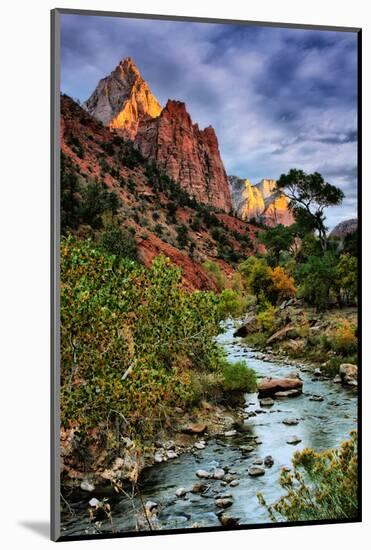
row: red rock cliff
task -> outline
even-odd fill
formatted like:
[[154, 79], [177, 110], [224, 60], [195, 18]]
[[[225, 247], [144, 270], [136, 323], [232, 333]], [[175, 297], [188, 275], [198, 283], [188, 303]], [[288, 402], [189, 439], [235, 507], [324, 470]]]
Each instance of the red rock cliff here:
[[226, 211], [230, 211], [232, 207], [231, 197], [227, 177], [219, 151], [218, 142], [214, 129], [210, 126], [201, 131], [197, 124], [193, 124], [183, 102], [169, 100], [166, 106], [157, 118], [143, 120], [139, 122], [135, 143], [138, 148], [145, 157], [153, 160], [184, 188], [200, 202], [208, 204]]

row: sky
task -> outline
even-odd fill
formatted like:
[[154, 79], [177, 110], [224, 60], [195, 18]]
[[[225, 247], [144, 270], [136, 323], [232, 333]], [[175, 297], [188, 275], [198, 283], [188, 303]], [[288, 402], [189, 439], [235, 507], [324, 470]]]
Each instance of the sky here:
[[346, 32], [240, 25], [147, 20], [64, 14], [61, 18], [61, 91], [84, 102], [94, 90], [99, 80], [110, 73], [124, 57], [132, 57], [151, 90], [164, 107], [169, 98], [184, 101], [192, 118], [201, 128], [211, 125], [215, 128], [223, 161], [228, 174], [246, 178], [255, 183], [264, 178], [276, 179], [291, 168], [320, 172], [327, 181], [341, 188], [345, 194], [344, 204], [327, 210], [327, 224], [330, 229], [340, 221], [357, 216], [357, 33]]

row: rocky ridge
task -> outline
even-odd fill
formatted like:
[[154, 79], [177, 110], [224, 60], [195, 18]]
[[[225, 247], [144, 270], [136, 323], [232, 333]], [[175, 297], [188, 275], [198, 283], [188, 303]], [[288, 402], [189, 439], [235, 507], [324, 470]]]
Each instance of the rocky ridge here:
[[134, 139], [137, 132], [139, 121], [144, 119], [158, 117], [162, 110], [161, 105], [152, 93], [147, 83], [142, 77], [132, 58], [128, 57], [120, 62], [111, 74], [101, 79], [93, 93], [83, 106], [89, 113], [108, 127], [116, 131], [125, 138]]
[[272, 227], [279, 224], [287, 226], [292, 224], [294, 220], [293, 215], [289, 208], [289, 200], [276, 189], [276, 181], [271, 179], [264, 179], [254, 186], [248, 179], [243, 179], [236, 176], [228, 176], [231, 193], [233, 208], [237, 216], [244, 220], [255, 220], [267, 226]]

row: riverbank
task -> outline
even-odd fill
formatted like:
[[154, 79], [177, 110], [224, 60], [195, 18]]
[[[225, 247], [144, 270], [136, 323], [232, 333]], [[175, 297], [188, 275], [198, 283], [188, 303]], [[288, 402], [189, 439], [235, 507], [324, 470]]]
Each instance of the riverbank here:
[[[246, 395], [243, 409], [239, 409], [239, 419], [230, 430], [225, 429], [230, 425], [220, 425], [219, 434], [191, 436], [193, 440], [192, 448], [187, 447], [176, 457], [143, 469], [138, 484], [139, 493], [133, 495], [118, 493], [109, 499], [114, 527], [117, 531], [149, 530], [143, 522], [143, 506], [152, 502], [152, 529], [194, 528], [208, 526], [221, 526], [223, 521], [235, 521], [240, 524], [268, 523], [270, 519], [264, 507], [260, 506], [256, 496], [257, 491], [263, 493], [268, 502], [273, 502], [283, 493], [278, 483], [282, 467], [290, 467], [293, 451], [311, 447], [318, 451], [338, 446], [357, 425], [357, 396], [354, 388], [345, 388], [328, 380], [316, 378], [301, 361], [294, 365], [283, 360], [270, 360], [252, 349], [239, 339], [233, 337], [234, 325], [228, 322], [226, 332], [219, 335], [218, 341], [224, 348], [230, 361], [237, 362], [243, 359], [256, 371], [260, 379], [266, 377], [286, 377], [294, 370], [298, 370], [303, 381], [303, 393], [295, 398], [275, 399], [272, 406], [262, 407], [256, 393]], [[102, 499], [98, 491], [89, 493], [75, 489], [65, 494], [73, 513], [65, 506], [62, 516], [63, 529], [66, 535], [83, 533], [111, 532], [112, 524], [104, 520], [98, 526], [88, 518], [89, 501], [93, 498]], [[252, 467], [260, 468], [264, 472], [255, 477], [248, 473]], [[196, 483], [205, 485], [204, 491], [199, 493], [191, 491]], [[226, 473], [218, 480], [213, 476], [218, 467]], [[212, 476], [202, 479], [197, 476], [200, 469]], [[217, 501], [222, 498], [226, 499], [227, 509], [221, 508]], [[310, 400], [313, 395], [322, 396], [322, 401]], [[264, 463], [270, 455], [271, 461]], [[227, 411], [219, 410], [222, 415]]]

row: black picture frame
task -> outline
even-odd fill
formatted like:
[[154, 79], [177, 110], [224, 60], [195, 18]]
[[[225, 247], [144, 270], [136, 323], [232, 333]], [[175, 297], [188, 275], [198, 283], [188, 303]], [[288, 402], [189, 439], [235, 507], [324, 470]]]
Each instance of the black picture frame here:
[[[159, 535], [244, 530], [344, 523], [362, 522], [362, 346], [362, 289], [361, 285], [362, 261], [362, 29], [357, 27], [348, 27], [308, 24], [278, 23], [266, 21], [257, 21], [151, 14], [57, 8], [51, 11], [51, 404], [50, 408], [51, 428], [50, 436], [51, 440], [51, 540], [60, 542], [82, 540], [122, 538]], [[358, 222], [359, 233], [358, 248], [358, 278], [359, 282], [358, 299], [358, 329], [359, 345], [358, 349], [359, 367], [358, 422], [359, 432], [358, 445], [359, 449], [358, 486], [358, 515], [355, 519], [305, 521], [299, 522], [265, 523], [227, 527], [200, 527], [195, 530], [182, 528], [155, 531], [69, 536], [61, 535], [60, 522], [60, 455], [59, 442], [60, 420], [60, 401], [59, 397], [60, 385], [60, 299], [59, 295], [60, 279], [59, 247], [60, 241], [60, 28], [60, 19], [63, 14], [76, 15], [169, 21], [185, 21], [189, 22], [248, 25], [270, 27], [348, 32], [357, 34], [358, 60], [358, 82], [357, 87], [358, 95], [357, 138]]]

